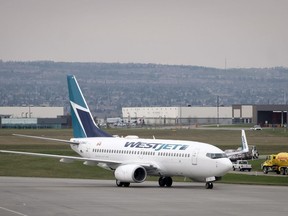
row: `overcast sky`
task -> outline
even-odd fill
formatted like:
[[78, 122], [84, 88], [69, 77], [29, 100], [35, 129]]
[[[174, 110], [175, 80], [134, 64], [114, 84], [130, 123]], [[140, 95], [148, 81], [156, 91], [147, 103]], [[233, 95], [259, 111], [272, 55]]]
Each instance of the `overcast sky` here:
[[226, 59], [227, 68], [288, 66], [288, 0], [77, 0], [0, 0], [0, 59], [7, 61], [48, 60], [74, 62], [123, 62], [191, 65], [224, 68]]

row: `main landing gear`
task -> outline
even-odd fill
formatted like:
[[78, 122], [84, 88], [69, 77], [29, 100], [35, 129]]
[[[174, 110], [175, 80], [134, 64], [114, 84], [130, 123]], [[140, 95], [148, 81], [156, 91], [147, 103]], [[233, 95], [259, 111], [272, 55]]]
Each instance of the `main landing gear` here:
[[206, 189], [213, 189], [213, 183], [211, 182], [206, 182], [206, 187], [205, 185]]
[[116, 180], [116, 185], [119, 187], [123, 187], [121, 186], [128, 187], [130, 186], [130, 182], [122, 182], [118, 180]]
[[172, 178], [170, 177], [160, 177], [158, 181], [160, 187], [165, 187], [163, 186], [170, 187], [171, 187], [173, 182]]

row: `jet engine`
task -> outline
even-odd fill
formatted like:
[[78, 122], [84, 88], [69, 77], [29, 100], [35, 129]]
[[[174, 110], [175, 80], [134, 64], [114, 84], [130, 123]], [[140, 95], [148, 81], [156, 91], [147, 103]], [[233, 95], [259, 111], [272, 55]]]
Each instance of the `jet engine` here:
[[122, 182], [132, 182], [139, 183], [144, 182], [147, 176], [147, 173], [145, 168], [139, 165], [133, 164], [128, 164], [126, 165], [122, 165], [116, 168], [115, 172], [114, 174], [116, 179]]

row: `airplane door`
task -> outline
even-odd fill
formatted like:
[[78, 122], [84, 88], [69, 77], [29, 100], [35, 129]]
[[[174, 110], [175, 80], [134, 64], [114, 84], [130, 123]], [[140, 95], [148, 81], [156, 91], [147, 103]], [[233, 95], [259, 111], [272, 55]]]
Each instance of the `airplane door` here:
[[91, 153], [90, 150], [90, 146], [87, 145], [85, 149], [86, 154], [85, 152], [86, 156], [86, 157], [90, 157]]
[[84, 146], [83, 144], [83, 149], [82, 150], [84, 154], [85, 157], [91, 157], [92, 155], [92, 149], [93, 149], [91, 145], [89, 144], [85, 144]]
[[200, 149], [194, 149], [192, 153], [192, 165], [197, 165], [197, 161], [199, 150]]

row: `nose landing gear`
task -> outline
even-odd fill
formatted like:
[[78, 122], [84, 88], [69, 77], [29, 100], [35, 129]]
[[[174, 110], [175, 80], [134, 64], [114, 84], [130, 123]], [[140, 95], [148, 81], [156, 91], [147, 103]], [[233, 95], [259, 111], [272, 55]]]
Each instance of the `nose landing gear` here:
[[211, 182], [206, 182], [206, 186], [205, 184], [206, 189], [213, 189], [213, 183]]

